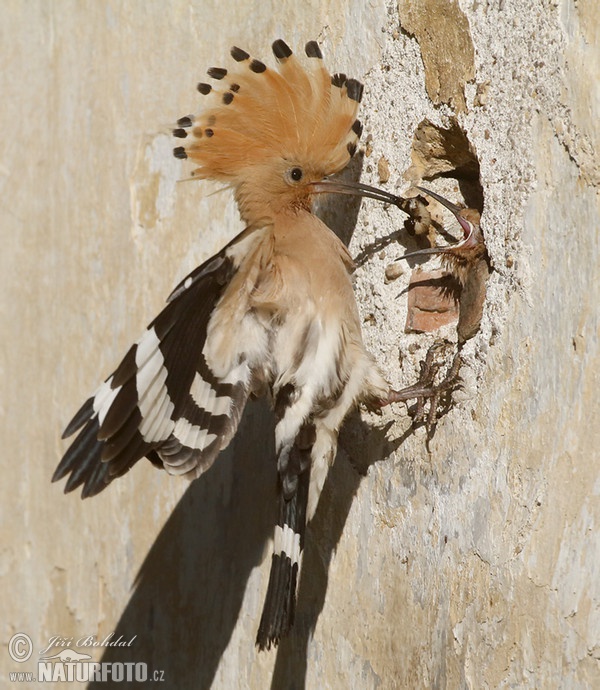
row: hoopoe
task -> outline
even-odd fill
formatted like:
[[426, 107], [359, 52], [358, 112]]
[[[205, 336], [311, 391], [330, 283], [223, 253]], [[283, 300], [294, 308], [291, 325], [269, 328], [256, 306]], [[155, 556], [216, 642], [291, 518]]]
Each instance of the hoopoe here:
[[272, 43], [278, 69], [272, 69], [236, 46], [231, 51], [234, 69], [212, 68], [207, 71], [214, 83], [199, 83], [198, 90], [209, 100], [200, 115], [180, 118], [173, 133], [184, 144], [174, 149], [174, 156], [195, 163], [194, 177], [224, 182], [232, 188], [246, 229], [190, 274], [173, 291], [164, 307], [115, 370], [83, 405], [66, 428], [63, 439], [80, 431], [55, 471], [53, 482], [68, 475], [65, 492], [83, 485], [82, 497], [94, 496], [144, 456], [169, 473], [194, 479], [206, 470], [234, 436], [248, 397], [268, 393], [273, 401], [280, 506], [267, 595], [257, 637], [260, 650], [277, 643], [293, 624], [306, 523], [313, 517], [325, 478], [336, 453], [338, 430], [349, 411], [360, 402], [375, 408], [404, 398], [392, 390], [363, 344], [360, 322], [350, 277], [353, 263], [346, 246], [310, 211], [313, 194], [329, 192], [367, 196], [401, 206], [405, 200], [367, 185], [337, 182], [326, 177], [342, 170], [354, 154], [362, 127], [356, 116], [364, 87], [359, 81], [326, 71], [318, 43], [308, 42], [302, 62], [281, 39]]

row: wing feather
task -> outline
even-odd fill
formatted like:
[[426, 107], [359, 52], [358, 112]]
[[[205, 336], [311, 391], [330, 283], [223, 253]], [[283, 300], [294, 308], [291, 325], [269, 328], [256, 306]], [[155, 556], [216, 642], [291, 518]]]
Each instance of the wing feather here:
[[65, 439], [69, 437], [79, 430], [83, 425], [87, 423], [94, 413], [93, 407], [94, 397], [90, 397], [82, 406], [73, 418], [63, 433], [61, 438]]
[[99, 440], [104, 441], [113, 437], [127, 421], [136, 407], [138, 398], [135, 383], [131, 380], [116, 390], [118, 392], [107, 408], [103, 419], [99, 416], [101, 423], [97, 436]]
[[101, 458], [102, 462], [107, 462], [111, 460], [119, 454], [127, 444], [131, 443], [134, 436], [138, 431], [142, 420], [139, 410], [136, 407], [132, 412], [127, 420], [115, 434], [108, 440], [103, 443]]
[[139, 433], [136, 433], [128, 444], [113, 458], [109, 462], [105, 463], [108, 468], [109, 475], [113, 478], [123, 475], [140, 459], [150, 450], [150, 446], [143, 439]]
[[80, 432], [67, 451], [56, 469], [51, 481], [58, 481], [71, 472], [75, 473], [80, 457], [88, 457], [89, 453], [92, 452], [97, 445], [97, 437], [98, 425], [92, 418]]
[[159, 458], [169, 473], [197, 476], [212, 463], [234, 434], [249, 394], [251, 374], [240, 347], [240, 355], [223, 381], [213, 374], [203, 353], [209, 321], [233, 276], [261, 240], [261, 235], [247, 230], [182, 281], [169, 298], [167, 305], [130, 349], [114, 372], [83, 405], [63, 432], [65, 438], [80, 430], [53, 475], [53, 482], [69, 475], [64, 491], [71, 491], [83, 484], [82, 498], [98, 493], [116, 477], [125, 473], [142, 457], [147, 456], [156, 464]]
[[112, 479], [109, 473], [109, 467], [107, 463], [100, 462], [93, 466], [92, 466], [84, 484], [81, 495], [82, 498], [87, 498], [98, 494], [109, 484]]

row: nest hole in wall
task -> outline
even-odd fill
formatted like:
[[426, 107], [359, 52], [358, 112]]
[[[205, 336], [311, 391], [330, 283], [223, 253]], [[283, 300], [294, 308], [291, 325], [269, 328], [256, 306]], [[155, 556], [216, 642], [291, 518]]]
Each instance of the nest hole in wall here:
[[[410, 182], [431, 181], [441, 178], [448, 180], [447, 184], [443, 185], [445, 193], [450, 195], [459, 191], [466, 207], [476, 209], [482, 214], [484, 205], [483, 189], [480, 182], [480, 168], [476, 153], [466, 133], [455, 118], [450, 118], [448, 127], [439, 126], [426, 119], [420, 122], [414, 133], [411, 156], [412, 164], [405, 174], [405, 178]], [[460, 202], [459, 199], [448, 197], [455, 202]], [[453, 180], [456, 190], [451, 189]]]
[[[486, 253], [482, 234], [478, 230], [479, 245], [474, 249], [454, 250], [443, 255], [442, 265], [448, 270], [424, 272], [418, 265], [413, 269], [409, 287], [408, 313], [406, 327], [406, 332], [432, 332], [444, 325], [457, 321], [459, 344], [472, 337], [478, 330], [485, 298], [485, 286], [489, 272], [489, 260]], [[424, 119], [415, 130], [411, 155], [412, 163], [404, 176], [414, 184], [427, 187], [430, 181], [434, 181], [433, 190], [466, 211], [460, 215], [478, 224], [484, 205], [483, 189], [480, 180], [480, 168], [476, 153], [465, 132], [455, 118], [450, 119], [447, 127], [438, 126]], [[427, 221], [414, 224], [415, 250], [428, 250], [439, 245], [440, 235], [451, 245], [458, 242], [454, 227], [456, 223], [446, 226], [448, 214], [440, 203], [428, 197], [425, 202], [428, 206], [422, 217]]]

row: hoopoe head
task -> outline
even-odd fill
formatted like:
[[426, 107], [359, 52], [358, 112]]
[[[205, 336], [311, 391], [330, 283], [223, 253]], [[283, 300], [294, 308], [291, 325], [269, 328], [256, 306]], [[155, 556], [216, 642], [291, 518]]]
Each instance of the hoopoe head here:
[[243, 220], [250, 225], [271, 220], [278, 214], [290, 209], [310, 209], [310, 194], [327, 190], [316, 184], [345, 167], [354, 153], [363, 127], [356, 116], [363, 90], [362, 84], [341, 74], [331, 75], [324, 66], [319, 46], [314, 40], [305, 45], [306, 60], [299, 60], [283, 40], [276, 40], [272, 46], [278, 69], [273, 69], [236, 47], [232, 48], [233, 69], [211, 68], [207, 72], [213, 83], [200, 83], [197, 90], [207, 98], [205, 109], [198, 115], [181, 118], [173, 134], [187, 142], [173, 150], [175, 157], [188, 159], [199, 166], [191, 173], [195, 177], [225, 182], [233, 187]]

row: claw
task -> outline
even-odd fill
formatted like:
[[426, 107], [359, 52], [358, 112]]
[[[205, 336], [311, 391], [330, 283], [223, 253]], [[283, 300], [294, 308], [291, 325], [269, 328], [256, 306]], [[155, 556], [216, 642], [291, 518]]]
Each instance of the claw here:
[[[382, 402], [382, 406], [394, 402], [406, 402], [412, 399], [416, 399], [416, 404], [413, 415], [413, 424], [424, 423], [427, 431], [427, 441], [432, 438], [440, 411], [440, 404], [443, 395], [451, 392], [460, 386], [460, 367], [462, 362], [459, 353], [455, 354], [452, 363], [443, 379], [438, 383], [434, 382], [444, 362], [438, 361], [436, 355], [447, 348], [447, 342], [436, 342], [429, 349], [424, 360], [420, 365], [421, 370], [419, 380], [415, 383], [399, 391], [391, 390], [387, 400]], [[442, 413], [447, 411], [450, 403], [446, 403], [441, 409]], [[429, 401], [429, 407], [426, 412], [425, 405]]]

